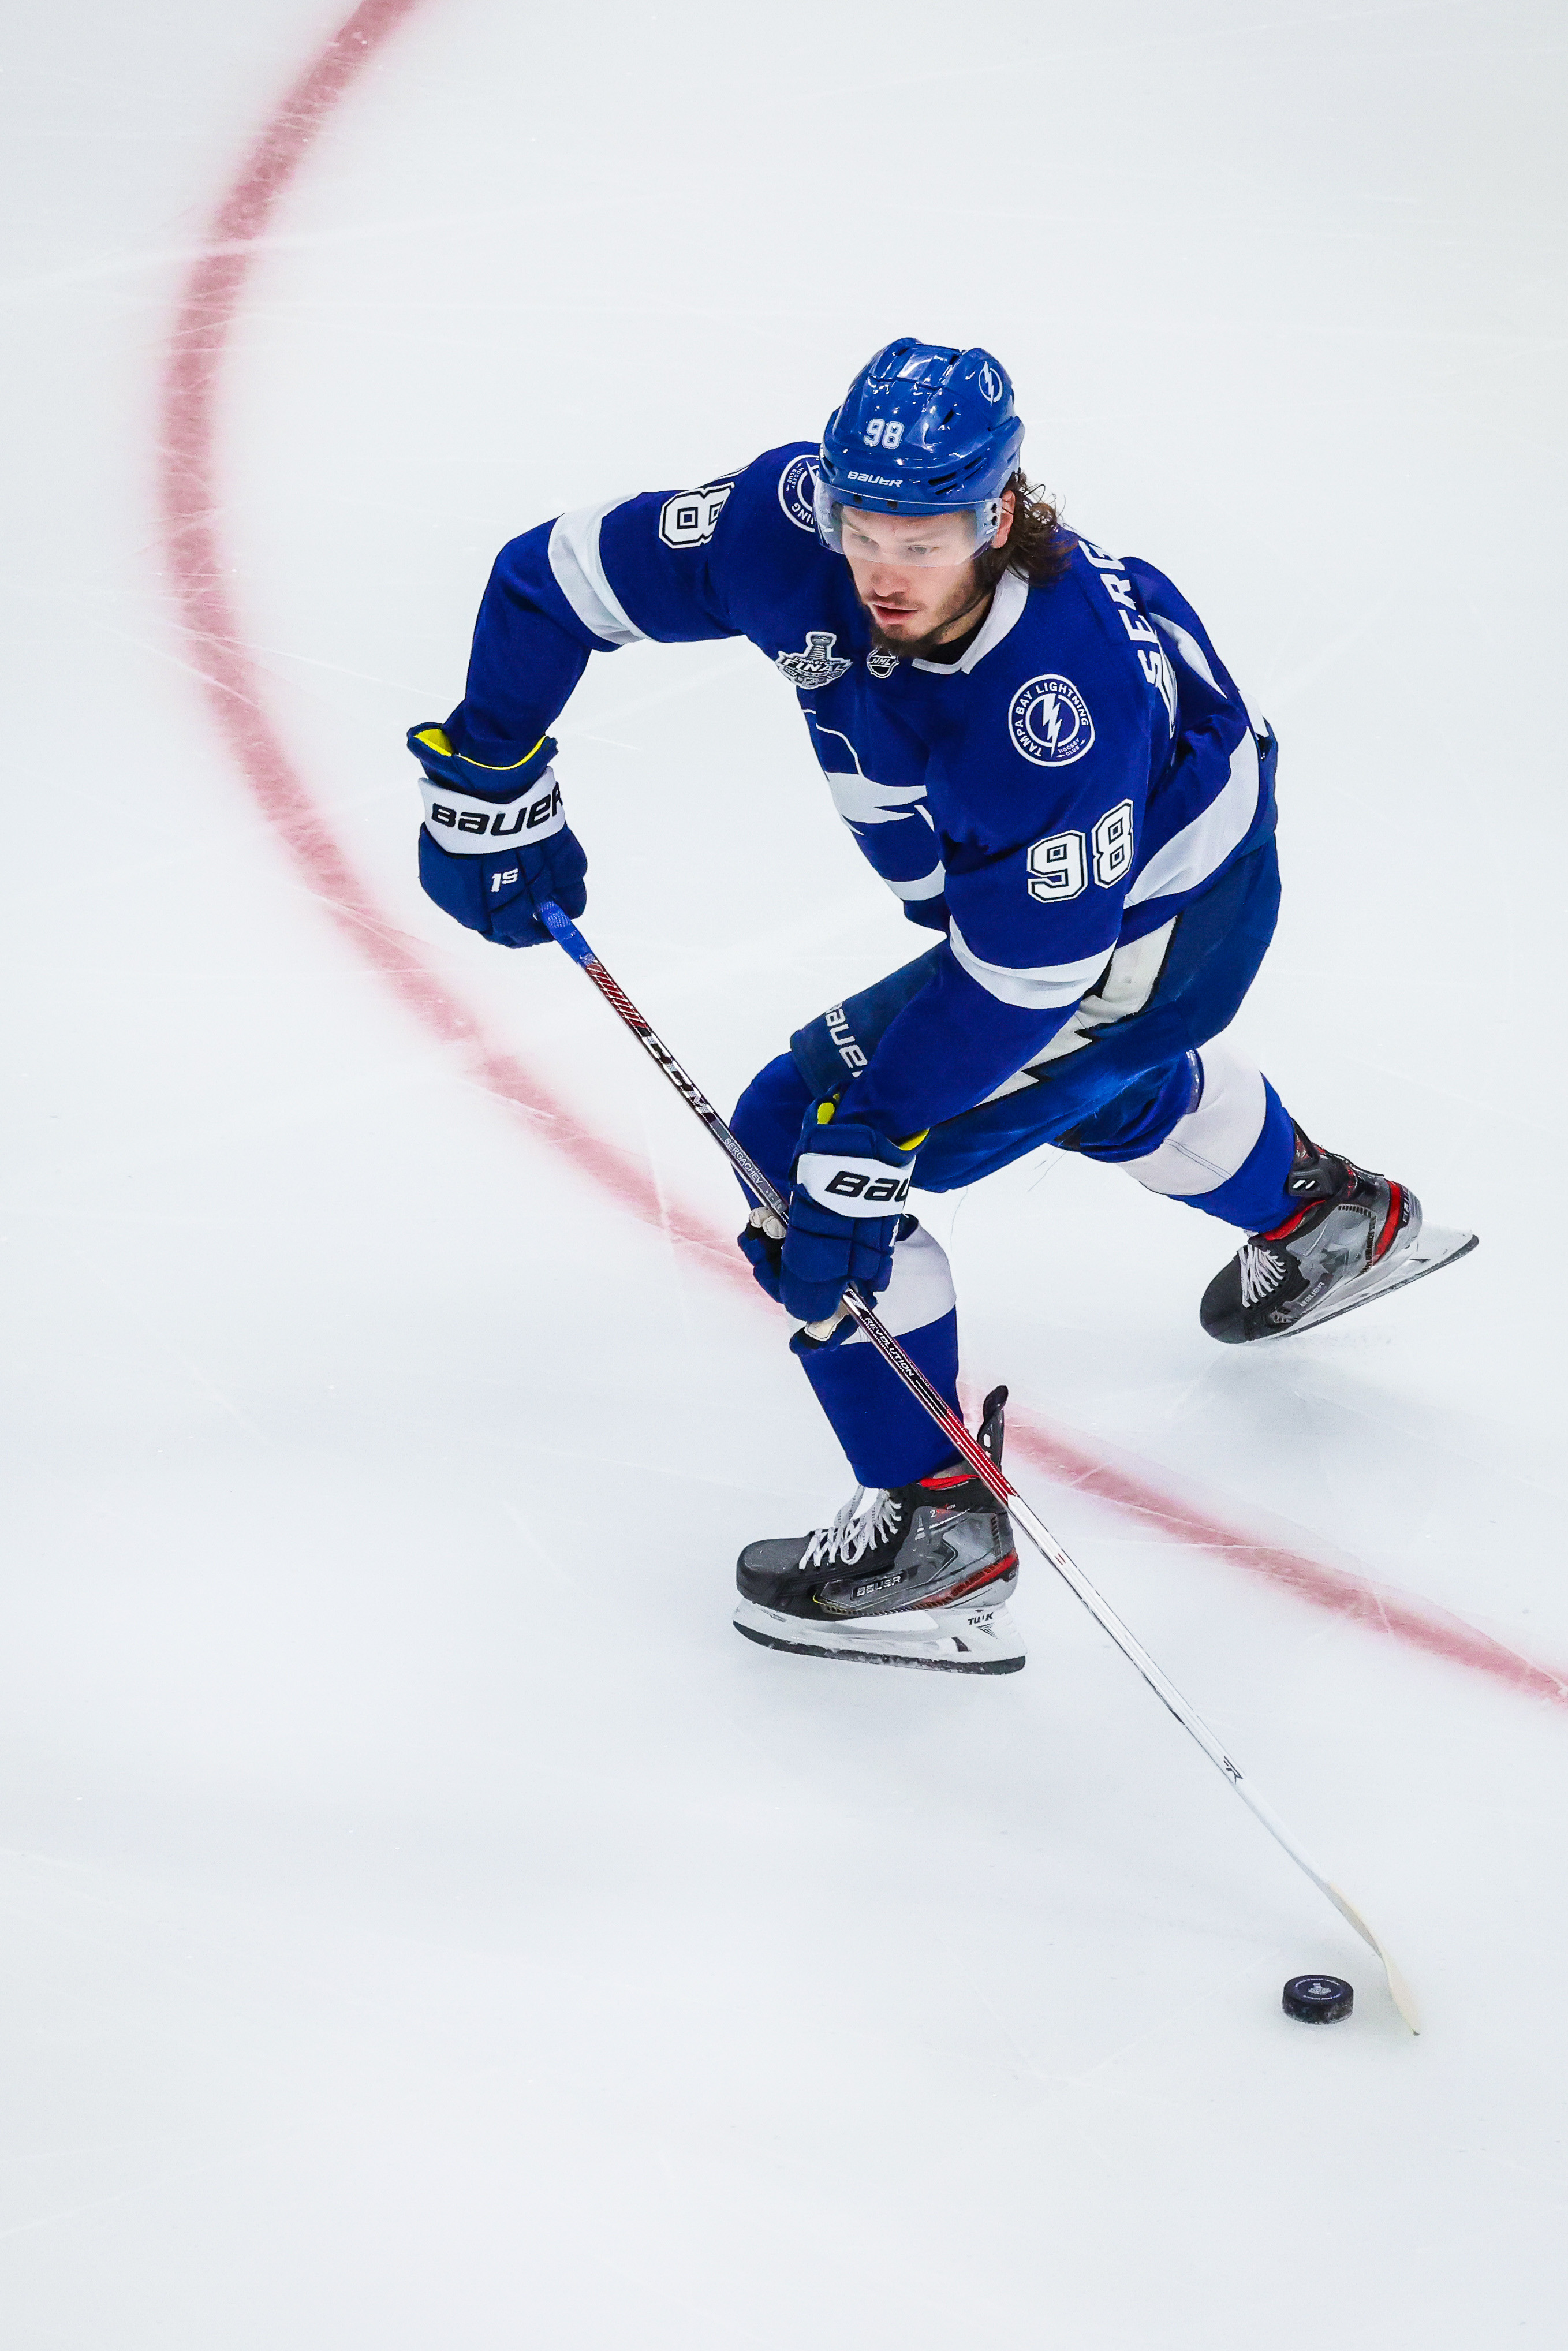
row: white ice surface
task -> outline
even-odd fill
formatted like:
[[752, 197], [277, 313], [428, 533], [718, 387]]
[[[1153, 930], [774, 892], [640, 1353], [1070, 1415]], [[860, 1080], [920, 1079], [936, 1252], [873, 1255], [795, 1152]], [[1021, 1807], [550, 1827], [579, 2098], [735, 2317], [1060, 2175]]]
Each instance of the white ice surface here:
[[[1368, 1959], [1042, 1568], [1019, 1593], [1030, 1669], [978, 1685], [773, 1657], [729, 1629], [734, 1552], [835, 1508], [842, 1475], [768, 1310], [602, 1196], [382, 988], [288, 863], [214, 726], [166, 586], [153, 491], [162, 359], [186, 268], [247, 143], [338, 18], [317, 0], [64, 1], [7, 37], [5, 1037], [5, 1499], [0, 1641], [0, 2339], [17, 2351], [1449, 2351], [1563, 2340], [1566, 1711], [1364, 1627], [1016, 1462], [1039, 1506], [1400, 1952], [1427, 2011], [1420, 2043], [1396, 2027]], [[1563, 18], [1549, 5], [807, 5], [782, 11], [424, 0], [330, 119], [282, 208], [235, 333], [221, 408], [225, 545], [278, 726], [371, 889], [500, 1037], [716, 1232], [734, 1224], [728, 1176], [563, 957], [505, 956], [449, 926], [416, 893], [404, 726], [451, 706], [489, 557], [515, 529], [620, 487], [684, 485], [817, 425], [865, 352], [897, 330], [988, 343], [1015, 368], [1035, 469], [1094, 538], [1168, 568], [1281, 737], [1285, 918], [1238, 1030], [1308, 1123], [1483, 1234], [1474, 1259], [1375, 1311], [1257, 1357], [1212, 1349], [1194, 1309], [1230, 1237], [1100, 1170], [1046, 1153], [939, 1213], [954, 1233], [971, 1375], [1235, 1523], [1298, 1541], [1565, 1667], [1560, 1349]], [[590, 935], [716, 1097], [728, 1098], [799, 1020], [921, 946], [832, 817], [788, 691], [745, 646], [633, 649], [600, 663], [559, 729], [570, 810], [593, 858]], [[1315, 2033], [1279, 2014], [1281, 1980], [1312, 1966], [1353, 1977], [1355, 2018]]]

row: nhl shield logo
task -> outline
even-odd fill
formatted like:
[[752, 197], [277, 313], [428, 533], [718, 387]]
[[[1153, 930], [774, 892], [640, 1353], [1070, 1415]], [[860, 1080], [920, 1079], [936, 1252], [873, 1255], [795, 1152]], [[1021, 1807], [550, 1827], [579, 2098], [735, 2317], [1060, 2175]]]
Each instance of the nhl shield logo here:
[[1071, 680], [1060, 674], [1047, 674], [1030, 679], [1015, 694], [1009, 713], [1009, 729], [1015, 747], [1024, 758], [1038, 764], [1070, 765], [1084, 756], [1095, 741], [1094, 726], [1087, 702]]
[[870, 674], [876, 679], [883, 680], [892, 675], [900, 665], [901, 656], [894, 653], [879, 649], [872, 651], [866, 657], [866, 667]]
[[781, 653], [776, 657], [778, 669], [799, 689], [814, 690], [828, 686], [848, 673], [852, 661], [835, 655], [836, 632], [815, 630], [808, 632], [804, 650], [797, 653]]

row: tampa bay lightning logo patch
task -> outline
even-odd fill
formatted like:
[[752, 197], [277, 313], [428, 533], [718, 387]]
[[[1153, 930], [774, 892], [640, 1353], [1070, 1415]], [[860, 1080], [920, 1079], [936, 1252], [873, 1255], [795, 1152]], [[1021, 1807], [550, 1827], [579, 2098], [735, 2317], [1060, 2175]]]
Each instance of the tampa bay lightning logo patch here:
[[816, 528], [813, 501], [815, 483], [814, 468], [810, 457], [798, 456], [789, 462], [781, 474], [778, 486], [778, 498], [783, 512], [797, 527], [814, 533]]
[[1038, 764], [1068, 765], [1086, 755], [1094, 741], [1094, 726], [1088, 705], [1072, 682], [1061, 674], [1048, 674], [1030, 679], [1014, 695], [1009, 713], [1009, 728], [1015, 748], [1025, 758]]
[[808, 631], [804, 650], [797, 653], [780, 653], [776, 656], [777, 666], [794, 686], [807, 691], [827, 687], [848, 673], [852, 664], [850, 660], [835, 655], [836, 633], [825, 631]]

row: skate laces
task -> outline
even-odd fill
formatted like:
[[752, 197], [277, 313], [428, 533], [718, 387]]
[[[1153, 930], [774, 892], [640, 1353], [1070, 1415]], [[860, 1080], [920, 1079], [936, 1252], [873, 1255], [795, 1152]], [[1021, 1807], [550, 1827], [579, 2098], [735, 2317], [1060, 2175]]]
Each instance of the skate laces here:
[[814, 1531], [800, 1561], [802, 1567], [841, 1563], [852, 1566], [895, 1531], [901, 1517], [900, 1506], [891, 1490], [858, 1488], [830, 1525]]
[[1285, 1277], [1287, 1267], [1281, 1257], [1270, 1249], [1257, 1247], [1249, 1241], [1239, 1252], [1243, 1306], [1254, 1306], [1270, 1295]]

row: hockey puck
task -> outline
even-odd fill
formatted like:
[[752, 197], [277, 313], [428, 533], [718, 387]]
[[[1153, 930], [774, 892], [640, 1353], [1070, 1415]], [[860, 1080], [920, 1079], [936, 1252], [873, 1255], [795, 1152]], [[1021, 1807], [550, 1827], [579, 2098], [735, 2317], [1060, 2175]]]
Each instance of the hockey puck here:
[[1282, 2006], [1285, 2014], [1298, 2021], [1317, 2023], [1335, 2021], [1349, 2015], [1354, 2008], [1354, 1989], [1347, 1980], [1325, 1975], [1307, 1975], [1290, 1980], [1283, 1987]]

